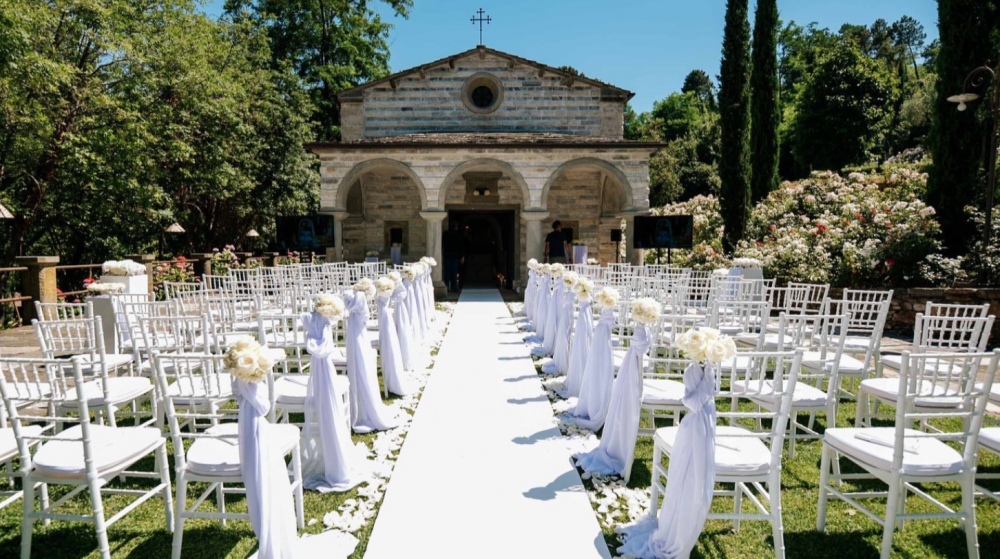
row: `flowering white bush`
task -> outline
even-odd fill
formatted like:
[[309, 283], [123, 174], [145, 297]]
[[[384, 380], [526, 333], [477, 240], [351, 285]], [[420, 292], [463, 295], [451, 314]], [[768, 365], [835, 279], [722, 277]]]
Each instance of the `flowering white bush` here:
[[110, 276], [132, 276], [145, 275], [147, 271], [146, 267], [142, 264], [127, 259], [120, 261], [107, 261], [102, 264], [102, 274]]
[[86, 288], [89, 293], [100, 295], [123, 292], [124, 288], [124, 284], [114, 283], [108, 283], [97, 281], [95, 281], [88, 284]]
[[328, 319], [335, 322], [343, 319], [346, 315], [346, 307], [342, 298], [336, 295], [330, 294], [324, 294], [319, 296], [314, 304], [314, 311]]
[[594, 300], [600, 308], [612, 308], [618, 305], [620, 298], [620, 293], [615, 289], [611, 287], [604, 287], [594, 295]]
[[634, 320], [645, 325], [653, 325], [658, 321], [660, 313], [662, 309], [661, 305], [655, 299], [648, 297], [633, 300], [631, 304], [631, 313]]
[[371, 279], [367, 278], [362, 278], [353, 286], [353, 290], [357, 292], [361, 292], [365, 293], [366, 297], [370, 299], [375, 296], [376, 292], [375, 284]]
[[701, 327], [691, 329], [681, 335], [677, 343], [680, 350], [691, 360], [700, 363], [718, 364], [736, 356], [736, 348], [734, 340], [728, 336], [721, 335], [719, 331], [713, 328]]
[[580, 301], [586, 301], [590, 299], [594, 288], [594, 282], [585, 278], [580, 278], [576, 283], [574, 287], [574, 292]]
[[246, 382], [255, 383], [266, 379], [271, 368], [278, 357], [278, 352], [270, 350], [249, 337], [243, 337], [236, 341], [226, 352], [223, 359], [223, 363], [227, 370], [235, 377]]
[[[721, 267], [729, 267], [729, 262], [722, 251], [722, 237], [724, 229], [719, 200], [713, 196], [703, 196], [699, 195], [686, 201], [669, 204], [661, 208], [654, 208], [650, 210], [651, 215], [693, 215], [693, 248], [672, 250], [672, 263], [677, 266], [688, 267], [698, 270], [710, 270]], [[656, 251], [646, 251], [646, 259], [649, 264], [656, 258]]]
[[391, 295], [395, 288], [395, 283], [390, 277], [382, 277], [377, 280], [374, 283], [377, 294], [381, 297], [387, 297]]
[[975, 240], [970, 245], [969, 253], [964, 262], [965, 267], [972, 279], [977, 283], [989, 286], [991, 277], [994, 282], [1000, 277], [1000, 207], [994, 208], [992, 222], [991, 241], [988, 246], [984, 246], [985, 220], [985, 212], [974, 207], [966, 206], [965, 211], [974, 227]]

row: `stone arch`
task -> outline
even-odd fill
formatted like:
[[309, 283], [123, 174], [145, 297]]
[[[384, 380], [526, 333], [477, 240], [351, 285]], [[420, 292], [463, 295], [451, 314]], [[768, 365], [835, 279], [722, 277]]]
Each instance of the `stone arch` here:
[[447, 198], [447, 192], [451, 185], [465, 173], [478, 170], [499, 170], [515, 184], [521, 190], [522, 198], [522, 209], [527, 209], [531, 207], [530, 191], [526, 181], [516, 169], [508, 163], [500, 160], [489, 158], [478, 158], [461, 163], [452, 169], [439, 185], [437, 209], [444, 210]]
[[387, 158], [377, 158], [364, 161], [352, 167], [340, 182], [337, 188], [336, 201], [336, 208], [346, 208], [348, 196], [355, 182], [366, 173], [382, 169], [397, 171], [407, 176], [417, 188], [421, 202], [421, 211], [427, 207], [427, 194], [423, 182], [410, 166], [400, 161]]
[[543, 188], [541, 196], [541, 208], [547, 208], [549, 192], [552, 186], [564, 172], [575, 167], [586, 166], [597, 167], [606, 172], [613, 177], [620, 187], [624, 202], [623, 209], [628, 209], [634, 207], [634, 199], [631, 185], [625, 175], [618, 167], [607, 161], [592, 157], [581, 157], [566, 162], [559, 166], [548, 178]]

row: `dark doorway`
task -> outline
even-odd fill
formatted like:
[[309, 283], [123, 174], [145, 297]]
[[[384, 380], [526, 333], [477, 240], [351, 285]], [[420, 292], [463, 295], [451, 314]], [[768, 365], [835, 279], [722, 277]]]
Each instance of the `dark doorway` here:
[[517, 257], [516, 234], [516, 210], [496, 210], [450, 209], [448, 217], [450, 224], [457, 221], [466, 241], [466, 256], [465, 263], [461, 268], [461, 286], [493, 286], [503, 289], [511, 289], [515, 278]]

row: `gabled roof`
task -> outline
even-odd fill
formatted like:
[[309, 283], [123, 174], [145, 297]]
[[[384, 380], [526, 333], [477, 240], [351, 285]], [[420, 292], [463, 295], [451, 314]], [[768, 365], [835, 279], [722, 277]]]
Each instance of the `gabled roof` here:
[[602, 98], [613, 99], [619, 98], [623, 101], [629, 101], [635, 94], [629, 91], [598, 80], [580, 75], [575, 75], [560, 69], [494, 49], [480, 45], [472, 49], [425, 64], [408, 69], [341, 91], [337, 97], [342, 101], [360, 101], [364, 90], [384, 84], [388, 84], [395, 88], [395, 83], [402, 78], [417, 74], [423, 75], [428, 70], [445, 65], [452, 67], [457, 60], [477, 55], [483, 56], [487, 54], [508, 60], [511, 66], [518, 65], [529, 66], [538, 69], [540, 74], [552, 74], [562, 77], [565, 84], [570, 85], [574, 82], [581, 82], [601, 89]]

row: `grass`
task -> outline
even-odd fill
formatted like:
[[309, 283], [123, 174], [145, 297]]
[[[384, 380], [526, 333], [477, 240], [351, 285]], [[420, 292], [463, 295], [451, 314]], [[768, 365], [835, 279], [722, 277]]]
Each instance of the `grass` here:
[[[171, 557], [172, 535], [166, 528], [165, 511], [162, 500], [155, 498], [146, 502], [109, 528], [108, 535], [112, 557], [116, 559], [157, 559]], [[188, 559], [244, 559], [257, 549], [257, 539], [249, 523], [245, 521], [231, 521], [223, 528], [218, 521], [204, 519], [187, 519], [184, 528], [183, 558]], [[99, 557], [93, 524], [87, 523], [53, 521], [48, 527], [36, 522], [32, 540], [32, 557], [51, 559], [78, 559]], [[358, 498], [358, 487], [344, 493], [320, 493], [313, 491], [304, 491], [305, 533], [315, 534], [324, 531], [323, 516], [328, 512], [336, 510], [348, 500]], [[20, 558], [22, 506], [19, 501], [0, 511], [0, 559]], [[59, 512], [75, 514], [89, 514], [90, 500], [85, 490], [68, 502]], [[361, 559], [365, 552], [377, 515], [353, 535], [360, 541], [350, 559]], [[105, 519], [124, 507], [133, 499], [127, 496], [104, 495]], [[110, 483], [110, 487], [139, 488], [151, 487], [156, 484], [150, 480], [134, 478]], [[237, 495], [226, 495], [227, 511], [246, 512], [245, 498]], [[203, 484], [192, 484], [188, 492], [189, 505], [207, 486]], [[378, 434], [352, 435], [353, 442], [362, 442], [370, 447]], [[154, 466], [151, 455], [130, 469], [152, 471]], [[67, 492], [67, 486], [52, 486], [49, 493], [52, 501]], [[204, 503], [201, 510], [215, 510], [214, 495]], [[171, 473], [173, 481], [173, 446], [168, 438]], [[438, 309], [450, 313], [450, 308], [437, 304]], [[293, 416], [292, 421], [302, 421], [302, 417]]]

